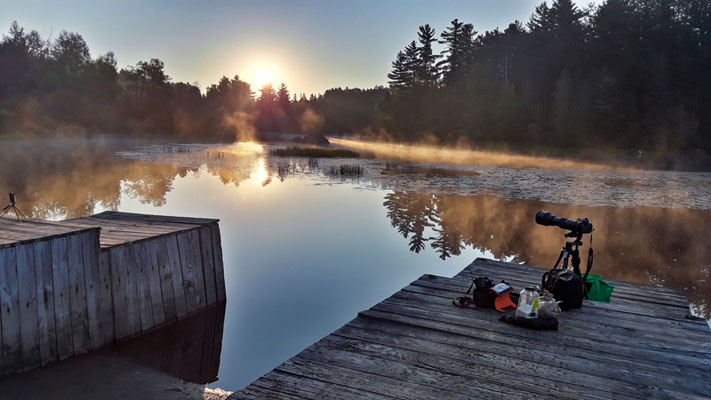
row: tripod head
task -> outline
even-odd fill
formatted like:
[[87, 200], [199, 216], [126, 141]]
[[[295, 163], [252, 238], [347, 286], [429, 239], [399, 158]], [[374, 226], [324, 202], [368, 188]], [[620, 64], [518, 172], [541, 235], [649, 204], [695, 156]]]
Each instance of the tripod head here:
[[9, 194], [10, 204], [14, 206], [15, 204], [15, 193], [13, 192], [9, 192]]

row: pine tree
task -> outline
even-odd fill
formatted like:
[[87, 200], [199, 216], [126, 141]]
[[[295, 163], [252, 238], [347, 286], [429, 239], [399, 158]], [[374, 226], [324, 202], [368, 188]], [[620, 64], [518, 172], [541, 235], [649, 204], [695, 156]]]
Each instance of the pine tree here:
[[276, 101], [281, 105], [282, 109], [286, 110], [289, 107], [290, 103], [290, 98], [289, 100], [290, 95], [286, 85], [282, 82], [278, 89], [276, 95]]
[[418, 81], [421, 85], [429, 87], [434, 87], [438, 84], [439, 78], [439, 72], [435, 61], [442, 56], [433, 54], [432, 44], [436, 42], [435, 33], [436, 31], [428, 24], [419, 27], [418, 34], [418, 38], [420, 45], [418, 49], [418, 63], [416, 71], [417, 73]]
[[271, 83], [268, 83], [263, 85], [260, 89], [260, 96], [258, 100], [258, 104], [266, 105], [267, 104], [271, 104], [275, 102], [277, 97], [276, 93]]
[[393, 69], [387, 76], [389, 80], [388, 83], [392, 89], [397, 89], [401, 90], [407, 88], [410, 81], [410, 71], [408, 70], [407, 61], [405, 54], [401, 51], [399, 51], [396, 57], [395, 61], [392, 62]]
[[438, 42], [447, 46], [442, 54], [446, 57], [436, 64], [441, 70], [444, 84], [450, 86], [467, 75], [467, 68], [471, 66], [471, 61], [473, 57], [474, 43], [474, 37], [476, 34], [471, 24], [465, 24], [454, 18], [449, 28], [440, 35], [442, 39]]
[[403, 51], [399, 52], [396, 60], [392, 63], [393, 69], [388, 75], [390, 87], [394, 89], [405, 89], [412, 88], [419, 85], [420, 83], [418, 71], [419, 71], [421, 62], [419, 58], [419, 53], [420, 49], [417, 46], [415, 41], [410, 42]]

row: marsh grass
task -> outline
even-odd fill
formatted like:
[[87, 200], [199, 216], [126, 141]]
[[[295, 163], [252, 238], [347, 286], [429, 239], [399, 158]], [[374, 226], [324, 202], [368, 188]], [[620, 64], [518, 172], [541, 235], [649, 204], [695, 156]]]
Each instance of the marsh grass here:
[[364, 171], [362, 167], [358, 165], [350, 165], [344, 164], [337, 167], [335, 166], [330, 167], [329, 172], [330, 175], [351, 176], [361, 176]]
[[270, 155], [281, 157], [297, 157], [320, 158], [359, 158], [359, 153], [348, 150], [338, 149], [327, 149], [303, 147], [290, 147], [283, 149], [274, 149], [270, 151]]

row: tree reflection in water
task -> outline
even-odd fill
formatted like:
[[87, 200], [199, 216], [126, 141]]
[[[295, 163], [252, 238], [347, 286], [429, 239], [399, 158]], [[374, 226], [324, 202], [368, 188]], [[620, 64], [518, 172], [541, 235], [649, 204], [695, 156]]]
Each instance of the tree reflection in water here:
[[[444, 213], [442, 201], [446, 201], [440, 196], [426, 195], [405, 191], [386, 194], [384, 205], [388, 211], [387, 215], [391, 220], [392, 225], [404, 238], [409, 238], [410, 250], [417, 253], [425, 248], [427, 242], [430, 242], [430, 246], [438, 252], [441, 259], [445, 259], [453, 255], [459, 255], [464, 248], [463, 239], [453, 219], [457, 218], [456, 214]], [[425, 228], [431, 228], [437, 236], [425, 237]]]
[[[482, 195], [470, 196], [422, 194], [405, 191], [395, 191], [385, 196], [384, 206], [393, 227], [409, 241], [411, 252], [421, 252], [428, 242], [442, 260], [458, 254], [466, 245], [490, 253], [497, 259], [505, 259], [550, 268], [555, 260], [564, 241], [563, 231], [554, 227], [535, 225], [534, 218], [536, 211], [546, 210], [567, 218], [589, 217], [596, 229], [594, 233], [595, 261], [593, 272], [608, 278], [643, 283], [650, 283], [686, 289], [691, 301], [698, 304], [711, 304], [711, 249], [701, 238], [711, 237], [711, 212], [703, 210], [641, 207], [627, 208], [578, 206], [518, 200], [512, 201], [494, 196]], [[585, 235], [585, 246], [589, 245], [590, 235]], [[427, 228], [435, 234], [429, 237]]]
[[[525, 200], [511, 200], [489, 195], [468, 196], [420, 193], [411, 189], [388, 192], [383, 203], [392, 226], [408, 241], [409, 249], [417, 254], [429, 246], [443, 260], [460, 254], [466, 246], [490, 253], [495, 258], [547, 267], [552, 265], [564, 240], [562, 231], [556, 228], [539, 226], [534, 223], [534, 214], [541, 209], [568, 218], [589, 217], [595, 226], [594, 241], [596, 252], [594, 272], [608, 278], [688, 289], [689, 300], [698, 304], [711, 304], [711, 248], [705, 244], [711, 233], [711, 211], [680, 208], [642, 207], [595, 207], [548, 203]], [[163, 206], [176, 178], [199, 173], [201, 168], [224, 184], [237, 185], [250, 178], [251, 169], [261, 155], [195, 153], [184, 163], [167, 161], [145, 162], [114, 156], [118, 150], [136, 148], [137, 141], [73, 139], [57, 140], [5, 140], [0, 147], [0, 189], [16, 192], [19, 208], [36, 219], [60, 219], [80, 217], [106, 209], [117, 210], [123, 194], [144, 204]], [[315, 160], [277, 160], [264, 163], [264, 175], [283, 181], [290, 175], [311, 175], [326, 179]], [[380, 187], [398, 187], [401, 176], [392, 173], [392, 180]]]

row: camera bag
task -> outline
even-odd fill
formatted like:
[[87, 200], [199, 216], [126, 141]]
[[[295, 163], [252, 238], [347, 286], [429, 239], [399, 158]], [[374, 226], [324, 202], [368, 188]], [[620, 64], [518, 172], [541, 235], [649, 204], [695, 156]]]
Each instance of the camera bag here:
[[583, 303], [583, 284], [581, 278], [571, 270], [567, 269], [560, 269], [554, 268], [544, 274], [542, 278], [542, 287], [550, 292], [557, 301], [561, 301], [560, 306], [561, 310], [566, 311], [573, 309], [581, 308]]
[[497, 295], [489, 289], [494, 286], [493, 282], [487, 277], [476, 277], [474, 281], [475, 288], [472, 295], [474, 303], [478, 308], [494, 308]]

